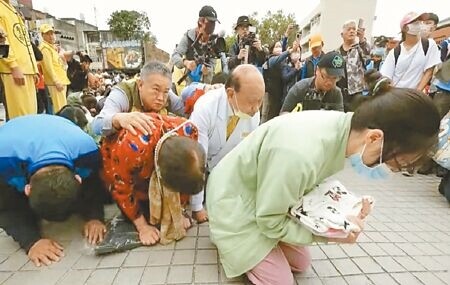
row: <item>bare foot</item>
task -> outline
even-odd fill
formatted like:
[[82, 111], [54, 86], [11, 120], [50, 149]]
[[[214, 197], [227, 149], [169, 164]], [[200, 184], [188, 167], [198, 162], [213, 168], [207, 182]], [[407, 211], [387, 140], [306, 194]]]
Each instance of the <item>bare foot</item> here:
[[193, 211], [193, 217], [197, 222], [199, 224], [203, 223], [208, 221], [208, 215], [206, 210], [204, 209], [203, 209], [199, 211]]

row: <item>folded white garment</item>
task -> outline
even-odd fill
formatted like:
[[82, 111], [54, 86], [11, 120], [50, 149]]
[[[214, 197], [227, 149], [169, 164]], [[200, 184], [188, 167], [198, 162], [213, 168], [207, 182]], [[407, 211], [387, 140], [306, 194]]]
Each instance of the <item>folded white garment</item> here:
[[350, 216], [358, 216], [361, 210], [363, 199], [368, 199], [373, 208], [374, 200], [371, 196], [358, 197], [348, 190], [337, 180], [326, 181], [318, 186], [307, 194], [303, 196], [301, 200], [290, 209], [290, 216], [295, 220], [307, 228], [316, 235], [320, 236], [329, 237], [344, 238], [348, 236], [350, 232], [358, 232], [361, 230], [358, 225], [347, 218]]

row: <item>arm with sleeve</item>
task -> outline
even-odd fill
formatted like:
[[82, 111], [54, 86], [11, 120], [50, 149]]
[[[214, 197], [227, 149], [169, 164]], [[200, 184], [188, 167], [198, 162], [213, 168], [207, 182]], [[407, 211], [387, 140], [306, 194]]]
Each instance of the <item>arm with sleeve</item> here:
[[394, 49], [392, 49], [388, 54], [383, 64], [380, 69], [380, 73], [384, 76], [388, 77], [389, 79], [393, 80], [395, 72], [395, 64], [394, 53]]
[[185, 107], [182, 100], [181, 96], [177, 96], [172, 90], [169, 90], [169, 95], [168, 93], [169, 99], [169, 110], [170, 112], [182, 117], [185, 116], [185, 112], [184, 111]]
[[53, 57], [52, 51], [46, 46], [44, 46], [41, 50], [43, 56], [42, 65], [45, 70], [46, 70], [46, 74], [49, 74], [51, 78], [49, 78], [51, 82], [55, 85], [59, 83], [59, 81], [56, 75], [55, 71], [53, 67], [52, 57]]
[[95, 134], [104, 136], [108, 136], [112, 134], [116, 131], [112, 124], [112, 119], [115, 114], [123, 112], [128, 112], [129, 106], [128, 99], [123, 90], [116, 87], [111, 90], [110, 94], [105, 101], [104, 107], [98, 115], [94, 119], [92, 123], [92, 127]]
[[237, 57], [239, 53], [239, 47], [237, 41], [230, 47], [229, 53], [228, 66], [229, 70], [231, 70], [233, 69], [241, 63], [241, 60]]
[[272, 57], [268, 59], [269, 68], [270, 68], [282, 63], [282, 62], [286, 60], [286, 59], [289, 55], [289, 53], [290, 52], [286, 51], [281, 54], [282, 55], [276, 56], [272, 56]]
[[280, 113], [288, 112], [292, 112], [295, 107], [296, 107], [298, 103], [300, 103], [303, 101], [304, 95], [303, 89], [307, 87], [304, 82], [301, 81], [297, 83], [289, 90], [287, 95], [282, 106]]
[[171, 60], [175, 66], [176, 66], [181, 69], [185, 67], [183, 63], [184, 58], [182, 57], [186, 55], [186, 54], [189, 48], [188, 33], [189, 32], [186, 32], [181, 39], [179, 43], [175, 49], [172, 55]]

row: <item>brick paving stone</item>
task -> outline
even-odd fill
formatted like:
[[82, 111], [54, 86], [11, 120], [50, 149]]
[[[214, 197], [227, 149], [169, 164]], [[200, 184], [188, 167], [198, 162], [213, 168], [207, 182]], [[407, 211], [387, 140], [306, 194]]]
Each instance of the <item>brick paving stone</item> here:
[[65, 272], [65, 270], [50, 270], [45, 268], [40, 271], [20, 271], [16, 272], [8, 279], [2, 285], [33, 285], [40, 284], [51, 285], [55, 284], [61, 278]]
[[325, 254], [319, 246], [312, 246], [308, 247], [309, 250], [312, 258], [313, 260], [318, 259], [327, 259], [327, 256]]
[[93, 255], [82, 255], [78, 260], [72, 267], [74, 269], [95, 269], [99, 263], [100, 261], [101, 260], [97, 257]]
[[400, 235], [404, 234], [405, 233], [387, 232], [380, 232], [383, 236], [387, 238], [389, 241], [390, 242], [398, 243], [407, 242], [407, 240]]
[[195, 237], [186, 237], [181, 240], [175, 243], [175, 249], [195, 249], [196, 245], [197, 238]]
[[319, 277], [329, 277], [340, 276], [340, 274], [329, 260], [312, 260], [312, 265], [314, 269]]
[[370, 257], [356, 257], [358, 258], [353, 258], [353, 262], [365, 273], [375, 273], [384, 272], [382, 268]]
[[155, 266], [170, 265], [174, 252], [173, 250], [168, 250], [166, 251], [155, 251], [149, 252], [149, 255], [146, 266]]
[[389, 272], [403, 272], [407, 270], [404, 268], [391, 257], [387, 256], [385, 257], [374, 257], [375, 261], [386, 271]]
[[389, 242], [389, 240], [384, 236], [381, 233], [377, 232], [365, 232], [365, 235], [373, 242], [381, 243], [385, 242]]
[[450, 284], [450, 271], [445, 271], [447, 272], [435, 272], [434, 274], [442, 281], [447, 284]]
[[[371, 226], [371, 227], [375, 229], [375, 231], [388, 231], [390, 230], [389, 227], [387, 227], [384, 223], [378, 222], [372, 222], [367, 224]], [[365, 228], [364, 230], [367, 231], [369, 231]]]
[[141, 279], [141, 284], [143, 285], [158, 284], [165, 284], [167, 277], [169, 269], [169, 266], [161, 266], [157, 267], [148, 267], [144, 269], [144, 272]]
[[86, 285], [111, 285], [118, 271], [118, 267], [114, 269], [98, 269], [93, 271], [86, 282]]
[[399, 235], [404, 239], [409, 242], [415, 243], [416, 242], [424, 242], [424, 240], [420, 238], [417, 234], [417, 232], [400, 232]]
[[373, 256], [384, 256], [388, 255], [378, 244], [374, 243], [365, 243], [359, 245], [368, 255]]
[[331, 244], [329, 245], [321, 245], [320, 247], [323, 251], [330, 259], [339, 258], [343, 258], [347, 257], [347, 256], [343, 250], [336, 244]]
[[2, 283], [9, 278], [13, 273], [11, 272], [0, 272], [0, 284], [4, 284]]
[[444, 253], [438, 249], [431, 244], [427, 243], [414, 243], [415, 247], [422, 251], [425, 255], [440, 255]]
[[414, 244], [408, 243], [396, 243], [396, 246], [403, 250], [405, 252], [409, 255], [411, 256], [414, 255], [421, 255], [425, 253], [421, 251], [421, 250], [414, 246]]
[[0, 237], [0, 254], [5, 254], [9, 255], [17, 251], [20, 247], [18, 243], [14, 241], [11, 237]]
[[128, 256], [126, 257], [124, 262], [123, 265], [125, 267], [141, 267], [146, 265], [148, 261], [149, 257], [151, 253], [148, 251], [137, 251], [135, 252], [129, 252]]
[[439, 271], [448, 270], [450, 266], [450, 260], [447, 256], [445, 261], [443, 260], [446, 263], [441, 262], [430, 256], [413, 256], [412, 258], [414, 259], [423, 266], [429, 271]]
[[450, 243], [444, 243], [440, 242], [438, 243], [432, 243], [433, 246], [440, 250], [443, 254], [448, 255], [450, 255]]
[[115, 279], [114, 280], [113, 285], [138, 285], [140, 281], [144, 271], [144, 267], [134, 267], [132, 268], [121, 268], [119, 272], [117, 274]]
[[352, 275], [350, 276], [344, 276], [344, 278], [349, 285], [357, 285], [372, 284], [372, 282], [370, 281], [366, 275]]
[[0, 271], [16, 271], [23, 267], [29, 260], [28, 256], [27, 256], [23, 250], [18, 250], [9, 256], [5, 261], [0, 264]]
[[321, 279], [323, 284], [326, 285], [347, 285], [347, 283], [343, 277], [330, 277], [326, 278], [323, 278]]
[[213, 249], [217, 248], [215, 246], [208, 237], [199, 237], [197, 241], [197, 248], [200, 249]]
[[357, 244], [341, 244], [340, 246], [346, 254], [350, 257], [358, 257], [367, 256], [367, 253], [361, 249], [361, 247]]
[[202, 237], [204, 236], [209, 237], [210, 233], [209, 227], [205, 227], [201, 226], [203, 227], [199, 227], [198, 232], [198, 236], [202, 236]]
[[195, 250], [178, 250], [180, 251], [175, 251], [172, 260], [172, 264], [179, 265], [189, 264], [193, 264], [194, 262], [195, 254]]
[[397, 247], [395, 244], [391, 243], [379, 243], [381, 244], [377, 244], [380, 248], [390, 255], [393, 256], [403, 256], [407, 255], [404, 251]]
[[97, 268], [105, 268], [120, 267], [123, 263], [128, 254], [128, 252], [119, 252], [121, 253], [116, 253], [108, 255], [102, 256], [99, 264], [98, 264]]
[[179, 284], [192, 283], [193, 267], [193, 265], [184, 265], [180, 266], [170, 266], [167, 282], [170, 283], [175, 284]]
[[393, 284], [397, 285], [398, 284], [389, 274], [385, 273], [380, 273], [378, 274], [368, 274], [367, 277], [372, 281], [374, 285], [393, 285]]
[[218, 257], [217, 250], [198, 250], [196, 256], [196, 264], [217, 264], [218, 260]]
[[398, 283], [408, 285], [413, 285], [417, 284], [418, 285], [422, 284], [415, 276], [408, 272], [403, 272], [405, 273], [392, 273], [391, 275]]
[[58, 282], [57, 284], [60, 285], [81, 285], [85, 284], [90, 275], [92, 271], [93, 270], [68, 270], [64, 275]]
[[333, 259], [332, 262], [336, 268], [341, 274], [342, 275], [348, 275], [361, 274], [361, 270], [356, 266], [350, 258], [346, 258], [344, 259]]
[[425, 268], [419, 263], [415, 260], [409, 256], [397, 256], [393, 258], [400, 264], [408, 271], [425, 271]]
[[417, 278], [423, 283], [427, 285], [444, 285], [446, 284], [437, 277], [437, 276], [430, 272], [414, 272], [413, 275]]
[[194, 269], [194, 282], [195, 284], [204, 283], [211, 283], [216, 282], [216, 284], [219, 280], [219, 272], [217, 264], [215, 265], [196, 265]]

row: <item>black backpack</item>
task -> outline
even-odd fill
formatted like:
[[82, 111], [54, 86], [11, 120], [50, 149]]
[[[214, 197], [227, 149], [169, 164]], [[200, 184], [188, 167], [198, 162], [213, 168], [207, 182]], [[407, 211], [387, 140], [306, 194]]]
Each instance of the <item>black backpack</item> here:
[[[401, 52], [401, 41], [396, 48], [395, 46], [394, 53], [395, 66], [397, 65], [398, 59]], [[429, 46], [429, 41], [430, 40], [421, 38], [421, 42], [423, 49], [424, 55], [426, 56]]]

